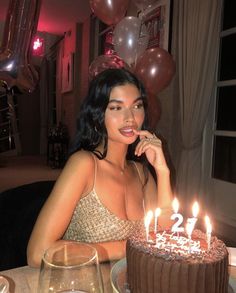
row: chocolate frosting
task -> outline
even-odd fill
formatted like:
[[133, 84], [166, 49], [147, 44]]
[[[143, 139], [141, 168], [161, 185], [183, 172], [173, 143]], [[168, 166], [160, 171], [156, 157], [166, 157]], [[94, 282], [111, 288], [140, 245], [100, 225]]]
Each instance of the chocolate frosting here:
[[127, 278], [131, 293], [224, 293], [228, 292], [228, 253], [225, 244], [216, 237], [212, 237], [210, 249], [207, 248], [206, 238], [206, 234], [196, 229], [191, 237], [196, 241], [200, 241], [200, 253], [190, 253], [182, 254], [175, 250], [172, 251], [165, 248], [159, 249], [152, 243], [147, 243], [143, 234], [135, 235], [127, 241]]

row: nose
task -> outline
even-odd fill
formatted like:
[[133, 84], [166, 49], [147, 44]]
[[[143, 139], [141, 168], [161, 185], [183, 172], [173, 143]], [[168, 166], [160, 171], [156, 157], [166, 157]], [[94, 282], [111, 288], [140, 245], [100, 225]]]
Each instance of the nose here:
[[130, 109], [126, 109], [125, 114], [125, 122], [133, 121], [134, 119], [134, 114], [132, 110]]

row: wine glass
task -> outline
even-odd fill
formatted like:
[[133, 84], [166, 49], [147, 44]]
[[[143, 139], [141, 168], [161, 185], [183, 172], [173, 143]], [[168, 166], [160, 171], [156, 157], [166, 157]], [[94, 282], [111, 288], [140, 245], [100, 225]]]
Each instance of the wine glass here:
[[7, 279], [2, 276], [0, 276], [0, 293], [9, 293], [9, 283]]
[[87, 244], [73, 241], [62, 241], [47, 249], [42, 259], [39, 278], [38, 289], [38, 293], [54, 293], [58, 292], [65, 293], [88, 293], [92, 292], [97, 293], [103, 293], [103, 283], [96, 249]]

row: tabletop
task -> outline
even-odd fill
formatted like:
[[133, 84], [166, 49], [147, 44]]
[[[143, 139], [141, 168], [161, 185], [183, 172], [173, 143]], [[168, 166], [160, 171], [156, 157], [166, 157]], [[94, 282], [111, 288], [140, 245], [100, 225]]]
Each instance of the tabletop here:
[[[27, 266], [17, 268], [0, 272], [0, 276], [1, 275], [8, 279], [10, 286], [10, 293], [36, 293], [37, 291], [38, 278], [39, 274], [39, 269], [31, 268]], [[111, 293], [112, 289], [110, 281], [110, 269], [114, 263], [101, 263], [101, 269], [103, 278], [104, 286], [104, 293]], [[230, 291], [236, 293], [235, 289], [236, 283], [236, 266], [229, 266], [230, 280], [230, 284], [234, 291]]]

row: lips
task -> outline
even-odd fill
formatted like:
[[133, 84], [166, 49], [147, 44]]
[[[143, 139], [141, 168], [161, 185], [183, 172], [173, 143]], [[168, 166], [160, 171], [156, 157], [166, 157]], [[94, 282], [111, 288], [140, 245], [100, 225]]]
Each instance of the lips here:
[[124, 128], [120, 128], [119, 130], [122, 135], [128, 137], [132, 137], [134, 134], [134, 130], [133, 132], [134, 127], [122, 127]]

